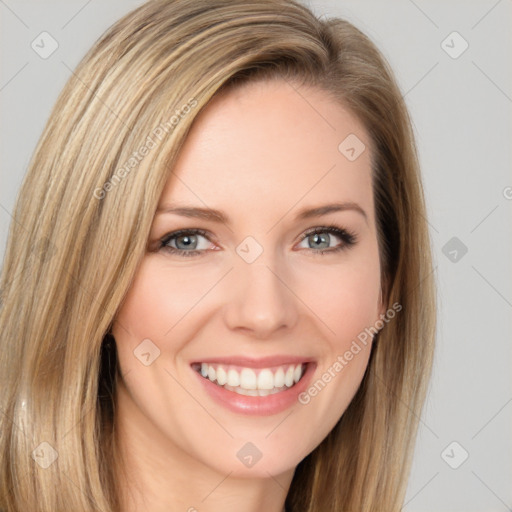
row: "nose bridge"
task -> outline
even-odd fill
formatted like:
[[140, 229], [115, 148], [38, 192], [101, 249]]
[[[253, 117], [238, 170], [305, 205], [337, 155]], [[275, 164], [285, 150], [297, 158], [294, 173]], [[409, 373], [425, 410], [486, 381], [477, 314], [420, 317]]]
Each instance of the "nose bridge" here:
[[273, 332], [284, 327], [291, 327], [296, 322], [297, 312], [294, 294], [286, 286], [286, 276], [281, 265], [277, 265], [276, 260], [264, 252], [251, 264], [241, 258], [238, 260], [232, 273], [230, 300], [227, 305], [226, 322], [231, 329], [242, 329], [250, 331], [257, 337], [267, 337]]

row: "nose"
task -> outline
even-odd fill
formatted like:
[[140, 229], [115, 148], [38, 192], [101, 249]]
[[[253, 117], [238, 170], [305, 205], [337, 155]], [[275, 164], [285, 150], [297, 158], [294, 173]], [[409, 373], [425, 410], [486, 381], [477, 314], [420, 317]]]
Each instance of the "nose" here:
[[284, 274], [275, 268], [275, 264], [271, 267], [264, 262], [248, 264], [242, 261], [231, 274], [231, 279], [228, 285], [230, 289], [228, 302], [225, 306], [225, 322], [230, 329], [240, 331], [259, 339], [266, 339], [280, 329], [292, 328], [296, 323], [298, 314], [297, 307], [297, 298], [288, 286]]

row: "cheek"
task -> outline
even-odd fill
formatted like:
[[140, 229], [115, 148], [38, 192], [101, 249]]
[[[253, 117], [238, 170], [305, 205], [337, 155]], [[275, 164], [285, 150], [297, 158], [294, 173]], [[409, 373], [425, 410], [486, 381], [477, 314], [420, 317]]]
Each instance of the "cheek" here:
[[338, 352], [348, 346], [366, 328], [373, 326], [378, 317], [380, 307], [379, 302], [381, 285], [378, 252], [376, 244], [371, 251], [367, 251], [359, 257], [352, 257], [345, 262], [332, 266], [326, 266], [317, 265], [314, 273], [309, 273], [315, 278], [310, 277], [300, 285], [307, 300], [305, 302], [324, 324], [326, 328], [326, 338], [330, 343], [330, 349]]
[[162, 341], [169, 337], [169, 332], [186, 317], [204, 294], [214, 282], [215, 276], [210, 279], [207, 271], [201, 270], [196, 273], [200, 278], [194, 280], [194, 275], [189, 272], [166, 268], [164, 264], [148, 255], [144, 260], [137, 272], [136, 277], [117, 315], [114, 335], [117, 341], [130, 339], [132, 343], [139, 343], [146, 338]]
[[371, 249], [362, 253], [360, 258], [350, 258], [346, 263], [332, 267], [326, 266], [317, 268], [314, 281], [317, 286], [306, 286], [306, 281], [301, 285], [303, 290], [308, 290], [307, 303], [321, 321], [325, 335], [319, 351], [319, 362], [313, 381], [299, 400], [314, 416], [322, 419], [318, 429], [316, 442], [320, 442], [323, 438], [335, 425], [348, 406], [359, 386], [366, 370], [371, 350], [371, 329], [379, 317], [380, 277], [378, 250], [376, 244]]

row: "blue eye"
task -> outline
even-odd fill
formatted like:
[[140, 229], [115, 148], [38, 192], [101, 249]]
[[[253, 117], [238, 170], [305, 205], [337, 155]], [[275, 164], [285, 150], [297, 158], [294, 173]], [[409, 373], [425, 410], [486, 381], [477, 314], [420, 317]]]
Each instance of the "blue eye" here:
[[[304, 235], [301, 242], [308, 241], [309, 249], [319, 249], [312, 252], [315, 254], [323, 255], [340, 251], [346, 249], [356, 243], [356, 235], [345, 230], [332, 225], [328, 226], [318, 227], [308, 231]], [[334, 247], [329, 245], [333, 238], [337, 238], [341, 240], [341, 244]]]
[[199, 236], [208, 239], [207, 232], [200, 229], [188, 229], [176, 231], [167, 235], [160, 241], [160, 248], [171, 253], [186, 257], [197, 255], [202, 253], [209, 247], [203, 247], [202, 250], [198, 250], [199, 243], [197, 239]]
[[[299, 242], [309, 241], [307, 249], [311, 249], [314, 254], [325, 255], [323, 254], [332, 253], [351, 247], [356, 241], [356, 235], [336, 226], [324, 226], [314, 228], [305, 233]], [[180, 230], [170, 233], [161, 239], [159, 246], [160, 249], [169, 253], [184, 257], [201, 256], [207, 252], [209, 244], [203, 242], [201, 245], [200, 237], [211, 243], [207, 232], [200, 229], [193, 228]], [[337, 237], [342, 243], [333, 247], [329, 244]]]

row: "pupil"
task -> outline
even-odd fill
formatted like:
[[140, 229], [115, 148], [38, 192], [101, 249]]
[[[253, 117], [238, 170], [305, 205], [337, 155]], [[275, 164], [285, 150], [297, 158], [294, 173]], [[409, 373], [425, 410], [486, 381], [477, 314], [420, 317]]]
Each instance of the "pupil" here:
[[320, 244], [323, 242], [328, 244], [327, 235], [328, 234], [319, 234], [317, 233], [312, 236], [314, 236], [315, 244], [319, 242]]
[[191, 238], [193, 237], [186, 235], [188, 236], [183, 236], [177, 239], [180, 240], [185, 241], [184, 246], [185, 244], [185, 248], [190, 248], [193, 243], [191, 242]]

